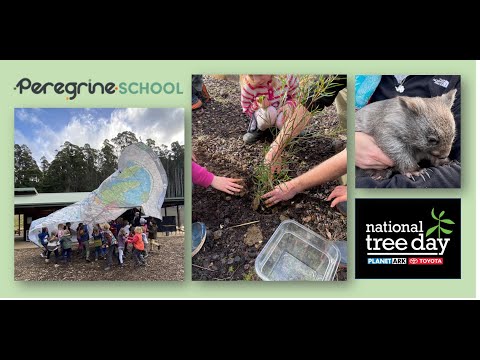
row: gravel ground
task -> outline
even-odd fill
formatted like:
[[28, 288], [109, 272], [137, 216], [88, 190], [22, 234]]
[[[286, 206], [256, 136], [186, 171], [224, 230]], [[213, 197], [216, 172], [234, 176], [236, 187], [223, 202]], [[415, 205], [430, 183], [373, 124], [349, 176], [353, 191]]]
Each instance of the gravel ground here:
[[124, 269], [118, 266], [118, 262], [114, 260], [114, 264], [109, 271], [105, 271], [106, 259], [88, 263], [74, 254], [71, 265], [60, 264], [59, 268], [54, 267], [53, 259], [55, 255], [51, 255], [51, 262], [47, 264], [40, 255], [41, 251], [39, 248], [31, 249], [15, 249], [15, 281], [184, 281], [184, 236], [161, 237], [159, 250], [155, 249], [146, 259], [147, 267], [134, 267], [134, 261], [130, 254], [126, 258]]

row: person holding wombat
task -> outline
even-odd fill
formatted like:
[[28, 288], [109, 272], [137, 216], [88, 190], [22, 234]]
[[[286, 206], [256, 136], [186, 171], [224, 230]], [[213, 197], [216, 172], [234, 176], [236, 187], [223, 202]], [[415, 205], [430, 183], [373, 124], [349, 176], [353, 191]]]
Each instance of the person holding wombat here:
[[357, 76], [356, 89], [356, 106], [362, 108], [356, 112], [356, 186], [364, 188], [400, 188], [404, 187], [431, 188], [460, 188], [460, 76], [448, 75], [433, 75], [422, 76], [393, 75], [389, 76]]

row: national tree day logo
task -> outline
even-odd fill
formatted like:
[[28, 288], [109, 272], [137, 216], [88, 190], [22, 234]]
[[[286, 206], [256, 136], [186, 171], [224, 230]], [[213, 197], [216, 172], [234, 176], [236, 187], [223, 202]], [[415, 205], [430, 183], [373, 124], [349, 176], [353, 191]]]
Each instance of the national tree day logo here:
[[[430, 216], [437, 221], [437, 225], [430, 227], [425, 233], [423, 221], [411, 224], [402, 224], [394, 223], [390, 220], [375, 224], [366, 224], [366, 238], [368, 255], [382, 256], [401, 255], [443, 255], [451, 238], [442, 237], [442, 234], [449, 235], [454, 231], [446, 228], [445, 225], [452, 225], [456, 224], [450, 219], [444, 218], [445, 211], [441, 211], [437, 217], [433, 207]], [[397, 237], [392, 237], [391, 233], [402, 235]], [[428, 237], [433, 234], [438, 237]]]
[[443, 211], [439, 214], [438, 218], [436, 217], [434, 212], [434, 208], [432, 208], [432, 210], [431, 214], [432, 218], [438, 221], [438, 225], [432, 227], [427, 230], [426, 235], [427, 236], [431, 235], [438, 227], [438, 236], [440, 239], [441, 233], [442, 232], [448, 235], [452, 233], [452, 230], [449, 230], [441, 227], [441, 223], [452, 225], [455, 224], [452, 220], [448, 219], [442, 219], [442, 218], [445, 213], [445, 211]]
[[[355, 267], [355, 277], [361, 279], [456, 279], [461, 278], [461, 199], [357, 199], [355, 203], [356, 214], [355, 229], [356, 240]], [[363, 211], [366, 209], [375, 209], [375, 211]]]

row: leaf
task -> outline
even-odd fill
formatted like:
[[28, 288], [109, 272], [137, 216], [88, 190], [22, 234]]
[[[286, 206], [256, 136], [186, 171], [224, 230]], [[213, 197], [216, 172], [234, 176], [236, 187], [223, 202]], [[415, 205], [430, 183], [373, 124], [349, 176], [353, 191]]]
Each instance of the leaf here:
[[448, 219], [442, 219], [444, 220], [439, 220], [442, 222], [448, 224], [455, 224], [452, 220]]
[[440, 227], [440, 229], [443, 233], [448, 234], [452, 233], [452, 230], [448, 230]]
[[434, 208], [432, 208], [431, 215], [433, 219], [438, 220], [440, 220], [435, 216], [434, 212]]
[[437, 226], [432, 227], [429, 229], [427, 231], [425, 236], [428, 236], [432, 233], [437, 229], [439, 225], [435, 225]]
[[446, 211], [442, 211], [439, 215], [439, 219], [441, 219], [445, 212]]

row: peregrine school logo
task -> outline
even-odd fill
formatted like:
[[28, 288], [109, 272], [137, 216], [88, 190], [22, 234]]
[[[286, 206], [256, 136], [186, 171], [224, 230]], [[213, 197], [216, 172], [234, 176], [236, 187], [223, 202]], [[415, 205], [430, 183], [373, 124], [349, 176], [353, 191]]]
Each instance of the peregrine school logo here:
[[460, 199], [356, 199], [356, 278], [460, 278]]
[[184, 94], [179, 82], [124, 82], [114, 83], [116, 82], [96, 82], [91, 80], [78, 82], [73, 81], [69, 82], [44, 82], [32, 81], [29, 77], [24, 77], [18, 81], [13, 90], [22, 95], [28, 93], [38, 95], [42, 94], [44, 95], [53, 93], [64, 96], [66, 101], [70, 101], [74, 100], [81, 95], [92, 94], [90, 95], [99, 94], [112, 95], [116, 94], [123, 95], [127, 94], [134, 95], [147, 95], [152, 94], [156, 95], [163, 94], [169, 95], [174, 94]]

